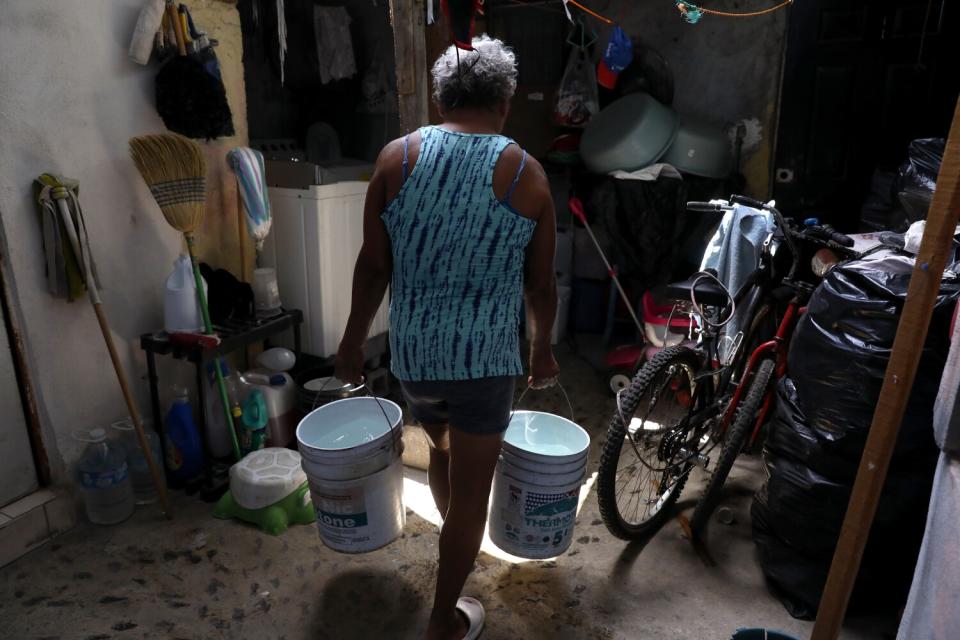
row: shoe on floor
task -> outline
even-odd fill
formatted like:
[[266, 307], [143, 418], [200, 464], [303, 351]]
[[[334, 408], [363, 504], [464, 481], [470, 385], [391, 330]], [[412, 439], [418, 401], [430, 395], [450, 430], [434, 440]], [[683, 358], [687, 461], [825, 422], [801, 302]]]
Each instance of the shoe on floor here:
[[456, 607], [466, 618], [468, 622], [468, 630], [463, 640], [476, 640], [479, 636], [483, 628], [485, 619], [485, 612], [480, 602], [474, 598], [468, 597], [459, 597]]

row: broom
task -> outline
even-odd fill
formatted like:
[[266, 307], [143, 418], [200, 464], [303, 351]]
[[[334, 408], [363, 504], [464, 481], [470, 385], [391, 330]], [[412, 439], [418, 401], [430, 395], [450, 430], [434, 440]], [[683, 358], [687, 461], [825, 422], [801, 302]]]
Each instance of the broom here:
[[[195, 250], [194, 233], [204, 217], [206, 192], [205, 186], [206, 164], [201, 150], [198, 144], [180, 135], [167, 133], [132, 138], [129, 142], [132, 159], [158, 204], [167, 222], [176, 230], [183, 233], [192, 265], [206, 334], [214, 334]], [[216, 378], [228, 425], [234, 425], [229, 399], [220, 367], [214, 366]], [[234, 427], [229, 430], [236, 460], [242, 459]]]

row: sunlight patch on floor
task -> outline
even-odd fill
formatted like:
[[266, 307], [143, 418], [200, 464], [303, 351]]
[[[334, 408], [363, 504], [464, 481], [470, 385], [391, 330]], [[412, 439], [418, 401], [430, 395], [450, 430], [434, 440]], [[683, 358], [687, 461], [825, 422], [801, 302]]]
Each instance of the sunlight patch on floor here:
[[[439, 528], [441, 523], [440, 515], [435, 505], [428, 483], [428, 478], [426, 472], [404, 466], [404, 505], [413, 511], [420, 517]], [[507, 562], [518, 564], [533, 561], [512, 555], [502, 550], [493, 543], [489, 536], [489, 527], [485, 532], [481, 548], [482, 552]], [[590, 493], [598, 475], [594, 473], [587, 476], [581, 488], [577, 510], [578, 517]]]

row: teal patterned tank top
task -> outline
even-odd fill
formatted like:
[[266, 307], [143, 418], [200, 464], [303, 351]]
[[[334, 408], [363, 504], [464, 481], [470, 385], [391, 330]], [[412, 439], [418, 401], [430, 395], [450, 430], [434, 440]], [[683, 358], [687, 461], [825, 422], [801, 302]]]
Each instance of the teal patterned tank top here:
[[525, 251], [537, 222], [519, 215], [508, 203], [525, 164], [526, 154], [503, 201], [493, 191], [493, 171], [503, 149], [514, 141], [503, 136], [457, 133], [434, 127], [421, 128], [420, 150], [414, 168], [407, 177], [406, 139], [404, 143], [404, 182], [398, 194], [381, 215], [391, 239], [393, 262], [390, 310], [391, 369], [398, 378], [409, 381], [461, 380], [522, 374], [518, 330], [522, 303]]

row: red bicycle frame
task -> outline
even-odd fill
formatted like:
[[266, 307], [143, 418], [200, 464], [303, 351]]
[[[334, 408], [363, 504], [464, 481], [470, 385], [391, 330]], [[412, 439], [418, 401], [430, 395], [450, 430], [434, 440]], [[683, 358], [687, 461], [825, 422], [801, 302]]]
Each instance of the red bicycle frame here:
[[[796, 296], [788, 305], [774, 338], [758, 346], [750, 356], [740, 381], [723, 415], [719, 430], [721, 437], [725, 434], [746, 389], [760, 361], [767, 358], [773, 353], [776, 361], [775, 382], [780, 380], [785, 375], [787, 360], [787, 347], [797, 320], [806, 309], [799, 306], [799, 300]], [[772, 406], [777, 384], [773, 384], [766, 392], [760, 412], [750, 438], [750, 446], [753, 446]]]

